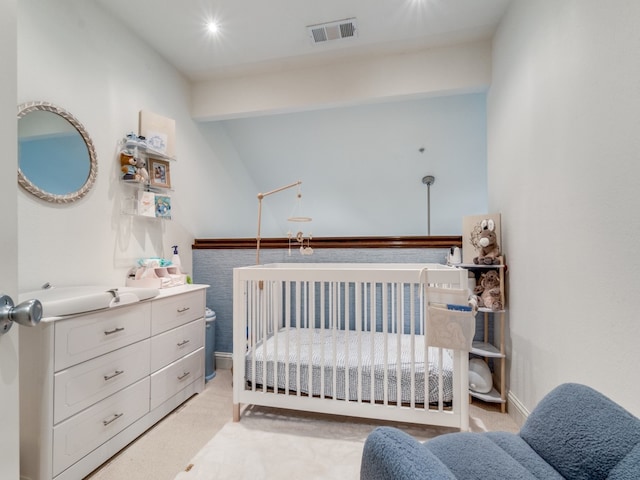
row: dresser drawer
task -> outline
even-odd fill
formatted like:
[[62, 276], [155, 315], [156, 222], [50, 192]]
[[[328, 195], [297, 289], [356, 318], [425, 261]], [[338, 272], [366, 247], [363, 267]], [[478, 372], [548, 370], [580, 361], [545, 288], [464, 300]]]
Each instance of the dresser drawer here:
[[53, 434], [54, 441], [53, 452], [53, 477], [74, 463], [146, 414], [149, 410], [149, 376], [135, 384], [98, 403], [54, 427]]
[[204, 365], [204, 348], [200, 348], [187, 356], [169, 365], [163, 369], [151, 375], [151, 404], [150, 409], [152, 410], [193, 382], [197, 380], [202, 381]]
[[177, 295], [162, 299], [152, 301], [152, 319], [151, 334], [155, 335], [184, 324], [204, 316], [205, 304], [205, 295], [203, 290], [189, 293]]
[[153, 372], [204, 346], [205, 325], [203, 317], [194, 321], [163, 333], [151, 338], [151, 371]]
[[150, 374], [150, 341], [148, 339], [128, 346], [56, 373], [54, 377], [54, 423], [57, 423], [111, 395]]
[[143, 303], [128, 307], [122, 307], [97, 313], [85, 315], [71, 319], [58, 321], [55, 325], [55, 361], [54, 366], [55, 372], [149, 337], [151, 318], [151, 303]]

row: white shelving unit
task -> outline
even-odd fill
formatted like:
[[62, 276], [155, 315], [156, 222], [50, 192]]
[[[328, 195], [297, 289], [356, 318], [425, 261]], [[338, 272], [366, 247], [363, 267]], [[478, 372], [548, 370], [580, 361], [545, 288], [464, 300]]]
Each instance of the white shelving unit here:
[[[481, 307], [478, 311], [476, 319], [483, 321], [483, 339], [473, 342], [471, 354], [483, 358], [487, 363], [490, 359], [493, 364], [493, 389], [487, 393], [482, 393], [470, 391], [470, 396], [486, 402], [500, 403], [502, 414], [507, 412], [506, 372], [505, 324], [506, 320], [506, 310], [493, 310]], [[506, 309], [505, 291], [506, 287], [505, 279], [506, 273], [506, 265], [501, 255], [499, 264], [493, 265], [462, 264], [458, 266], [472, 272], [479, 283], [481, 273], [490, 270], [497, 270], [500, 282], [501, 302]], [[493, 338], [490, 338], [490, 322], [493, 322]]]
[[[136, 168], [131, 168], [131, 172], [120, 172], [120, 182], [124, 189], [121, 205], [121, 213], [138, 217], [171, 220], [170, 210], [171, 205], [170, 196], [173, 191], [171, 187], [170, 164], [176, 159], [148, 148], [145, 144], [129, 138], [124, 138], [119, 144], [118, 162], [124, 167], [123, 158], [139, 157], [143, 159], [147, 173], [148, 179], [131, 178], [135, 173]], [[160, 215], [156, 212], [160, 206], [156, 206], [155, 196], [169, 197], [168, 204], [162, 207], [169, 209], [168, 214]], [[143, 192], [149, 192], [154, 200], [154, 206], [152, 210], [141, 208]], [[160, 180], [154, 177], [156, 167], [160, 168], [161, 174]]]

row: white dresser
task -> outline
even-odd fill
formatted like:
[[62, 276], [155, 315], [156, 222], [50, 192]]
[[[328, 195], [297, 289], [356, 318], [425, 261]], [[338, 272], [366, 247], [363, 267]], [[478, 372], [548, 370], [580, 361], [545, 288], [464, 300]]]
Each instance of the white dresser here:
[[20, 331], [20, 384], [21, 478], [32, 480], [79, 480], [91, 472], [191, 396], [204, 389], [205, 285], [186, 285], [162, 290], [157, 297], [142, 302], [71, 317], [43, 320], [38, 327]]

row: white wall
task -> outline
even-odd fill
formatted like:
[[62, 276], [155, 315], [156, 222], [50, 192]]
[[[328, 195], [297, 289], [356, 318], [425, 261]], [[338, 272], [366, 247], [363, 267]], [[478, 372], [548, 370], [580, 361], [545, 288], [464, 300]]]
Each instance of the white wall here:
[[[60, 206], [45, 203], [21, 190], [18, 197], [20, 219], [19, 242], [20, 286], [22, 290], [36, 288], [48, 281], [54, 284], [105, 283], [123, 286], [127, 271], [140, 256], [171, 256], [170, 246], [178, 243], [183, 264], [190, 272], [192, 239], [200, 235], [203, 222], [216, 222], [216, 217], [208, 214], [209, 206], [220, 202], [215, 194], [217, 185], [224, 180], [215, 175], [216, 162], [199, 126], [192, 121], [188, 110], [190, 90], [188, 82], [154, 52], [92, 2], [77, 0], [20, 0], [18, 7], [18, 103], [37, 100], [52, 102], [68, 110], [81, 121], [95, 142], [99, 166], [97, 182], [87, 197], [72, 205]], [[138, 113], [143, 108], [176, 120], [178, 161], [172, 165], [173, 201], [173, 220], [168, 222], [120, 216], [121, 186], [118, 181], [117, 142], [128, 132], [137, 131]]]
[[494, 39], [493, 80], [488, 99], [488, 181], [490, 209], [503, 212], [503, 243], [509, 266], [510, 392], [530, 411], [553, 386], [568, 381], [587, 383], [613, 398], [636, 415], [640, 415], [638, 372], [640, 353], [638, 346], [638, 274], [640, 266], [637, 244], [640, 234], [638, 189], [640, 140], [638, 118], [640, 110], [640, 34], [636, 25], [640, 15], [640, 3], [635, 0], [565, 0], [515, 1]]
[[204, 120], [231, 118], [369, 103], [420, 97], [427, 95], [451, 95], [456, 93], [483, 92], [489, 87], [491, 66], [491, 48], [489, 40], [472, 43], [414, 51], [408, 51], [400, 54], [372, 56], [311, 67], [196, 82], [193, 89], [192, 110], [195, 119]]
[[[0, 56], [2, 63], [0, 70], [0, 145], [2, 145], [2, 158], [0, 162], [0, 199], [2, 206], [2, 226], [0, 230], [0, 293], [9, 295], [16, 302], [18, 293], [17, 282], [18, 277], [17, 246], [17, 189], [15, 172], [17, 164], [17, 125], [15, 119], [15, 104], [17, 91], [16, 78], [17, 61], [16, 48], [17, 39], [16, 0], [0, 0]], [[0, 422], [0, 478], [8, 480], [17, 480], [19, 476], [19, 342], [20, 329], [24, 328], [16, 325], [7, 333], [0, 335], [0, 405], [2, 405], [2, 418]]]

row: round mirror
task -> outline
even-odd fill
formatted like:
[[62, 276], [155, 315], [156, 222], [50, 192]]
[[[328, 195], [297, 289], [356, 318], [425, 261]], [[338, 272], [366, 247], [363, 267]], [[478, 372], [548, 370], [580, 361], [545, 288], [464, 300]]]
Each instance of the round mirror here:
[[97, 160], [93, 142], [80, 122], [66, 110], [46, 102], [31, 102], [18, 106], [18, 124], [19, 158], [18, 182], [26, 190], [41, 199], [56, 203], [69, 203], [84, 197], [94, 184], [97, 173]]

